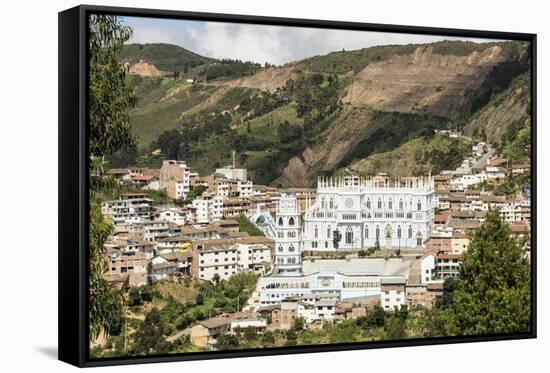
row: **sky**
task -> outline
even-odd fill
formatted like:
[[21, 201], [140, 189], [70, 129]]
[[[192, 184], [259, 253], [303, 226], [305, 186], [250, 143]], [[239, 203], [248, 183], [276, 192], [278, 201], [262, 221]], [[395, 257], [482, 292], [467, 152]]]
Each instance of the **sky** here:
[[477, 42], [488, 42], [493, 40], [435, 36], [363, 31], [336, 30], [280, 26], [255, 25], [231, 23], [177, 20], [134, 17], [123, 17], [123, 21], [133, 28], [133, 35], [128, 43], [167, 43], [177, 45], [204, 56], [216, 58], [228, 58], [280, 65], [316, 55], [322, 55], [334, 51], [359, 49], [373, 46], [393, 44], [426, 43], [444, 40], [467, 40]]

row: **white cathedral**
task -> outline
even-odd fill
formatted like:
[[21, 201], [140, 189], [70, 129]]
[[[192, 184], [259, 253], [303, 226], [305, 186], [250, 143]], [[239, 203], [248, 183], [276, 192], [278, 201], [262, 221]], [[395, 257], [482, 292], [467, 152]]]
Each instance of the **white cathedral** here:
[[[421, 247], [431, 231], [434, 217], [434, 183], [432, 175], [425, 178], [408, 178], [401, 180], [390, 181], [386, 178], [363, 179], [356, 176], [349, 176], [341, 178], [318, 179], [316, 202], [312, 205], [307, 204], [304, 216], [304, 228], [302, 238], [304, 250], [322, 251], [341, 250], [350, 251], [373, 247], [408, 249]], [[335, 248], [334, 232], [339, 231], [340, 240]]]
[[[289, 297], [304, 297], [314, 295], [332, 295], [342, 300], [375, 297], [380, 297], [382, 282], [406, 283], [412, 262], [398, 258], [366, 258], [319, 260], [302, 260], [303, 250], [323, 251], [340, 250], [347, 251], [376, 246], [377, 239], [381, 247], [406, 249], [420, 247], [429, 235], [433, 223], [434, 185], [432, 177], [399, 180], [392, 183], [378, 179], [363, 179], [353, 176], [339, 179], [320, 179], [318, 183], [316, 203], [311, 206], [308, 200], [302, 217], [295, 195], [283, 194], [280, 198], [275, 217], [275, 268], [271, 274], [260, 279], [258, 285], [261, 305], [277, 304]], [[337, 249], [334, 245], [333, 235], [336, 230], [341, 234]]]

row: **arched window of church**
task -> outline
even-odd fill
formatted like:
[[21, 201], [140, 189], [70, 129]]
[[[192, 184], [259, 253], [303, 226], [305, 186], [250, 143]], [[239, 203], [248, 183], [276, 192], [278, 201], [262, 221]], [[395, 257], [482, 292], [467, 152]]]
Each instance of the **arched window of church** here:
[[346, 228], [345, 238], [346, 244], [352, 244], [353, 240], [353, 232], [352, 228], [348, 226], [347, 230]]
[[388, 239], [392, 237], [392, 229], [390, 225], [388, 224], [385, 229], [385, 237]]
[[364, 232], [364, 237], [367, 238], [369, 237], [369, 229], [367, 225], [365, 225]]
[[280, 252], [284, 251], [283, 250], [283, 249], [282, 245], [279, 245], [278, 250]]
[[377, 205], [378, 209], [382, 209], [382, 201], [379, 197]]
[[292, 217], [290, 217], [289, 222], [289, 226], [294, 226], [295, 222], [294, 218]]
[[391, 209], [393, 208], [393, 205], [391, 197], [388, 203], [388, 208]]
[[295, 250], [294, 246], [293, 245], [292, 243], [289, 247], [289, 252], [294, 252]]
[[330, 198], [329, 206], [331, 210], [332, 209], [334, 208], [334, 202], [333, 198]]
[[399, 204], [399, 209], [402, 210], [403, 210], [403, 201], [404, 200], [400, 199]]
[[379, 226], [376, 226], [376, 229], [375, 234], [376, 240], [379, 240], [380, 236], [380, 230]]
[[409, 225], [408, 230], [408, 238], [412, 238], [412, 226]]
[[283, 226], [283, 221], [282, 217], [279, 217], [278, 221], [278, 225], [281, 226]]
[[331, 238], [331, 227], [332, 226], [328, 225], [327, 230], [327, 238]]
[[314, 238], [318, 238], [318, 227], [319, 226], [315, 225], [314, 230]]
[[420, 232], [418, 232], [417, 235], [416, 242], [417, 246], [421, 246], [422, 244], [422, 236]]
[[370, 199], [371, 198], [367, 199], [366, 206], [369, 210], [371, 207], [371, 203]]
[[421, 204], [420, 199], [417, 203], [417, 210], [420, 211], [421, 211]]
[[399, 225], [397, 229], [397, 236], [400, 240], [401, 236], [401, 226]]

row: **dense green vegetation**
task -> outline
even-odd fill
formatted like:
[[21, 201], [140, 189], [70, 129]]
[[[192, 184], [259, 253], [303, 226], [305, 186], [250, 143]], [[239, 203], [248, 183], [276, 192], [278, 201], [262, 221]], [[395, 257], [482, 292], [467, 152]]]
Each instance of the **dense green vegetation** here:
[[505, 157], [513, 164], [518, 164], [528, 162], [530, 161], [531, 153], [531, 122], [529, 119], [524, 122], [519, 130], [511, 131], [514, 134], [507, 137], [503, 142], [500, 148], [500, 153]]
[[253, 74], [261, 69], [261, 65], [253, 62], [227, 59], [223, 59], [216, 63], [207, 65], [200, 70], [199, 75], [203, 77], [207, 81], [222, 78], [226, 78], [231, 79]]
[[264, 233], [253, 224], [250, 221], [244, 214], [240, 214], [235, 220], [239, 223], [239, 231], [241, 232], [245, 232], [252, 236], [264, 236]]
[[118, 60], [126, 60], [132, 63], [138, 62], [142, 60], [152, 64], [160, 70], [170, 72], [180, 71], [186, 73], [192, 68], [217, 61], [215, 59], [204, 57], [179, 46], [163, 43], [153, 43], [151, 44], [127, 44], [118, 54]]
[[[346, 169], [364, 175], [374, 175], [380, 172], [385, 172], [392, 176], [425, 175], [429, 172], [436, 174], [443, 170], [455, 169], [470, 152], [471, 148], [471, 143], [463, 138], [454, 138], [444, 135], [437, 134], [414, 138], [406, 142], [394, 150], [387, 152], [374, 153], [365, 159], [359, 160], [351, 163]], [[345, 172], [346, 168], [340, 171], [340, 173]]]
[[469, 245], [462, 264], [458, 281], [447, 301], [435, 308], [430, 316], [430, 334], [437, 336], [476, 335], [486, 334], [527, 332], [531, 329], [530, 319], [531, 315], [530, 274], [529, 263], [516, 239], [511, 236], [507, 224], [500, 219], [498, 210], [487, 215], [485, 222], [476, 232]]
[[123, 149], [134, 144], [134, 139], [129, 120], [129, 109], [135, 102], [133, 87], [127, 78], [125, 70], [117, 63], [116, 55], [131, 35], [131, 29], [123, 25], [116, 16], [92, 15], [89, 20], [90, 33], [89, 40], [90, 64], [89, 79], [90, 129], [89, 133], [90, 169], [90, 191], [93, 199], [90, 205], [89, 238], [89, 278], [88, 289], [89, 337], [92, 342], [102, 333], [116, 334], [120, 329], [124, 304], [121, 293], [112, 287], [104, 280], [103, 275], [108, 265], [106, 259], [102, 254], [105, 241], [114, 229], [103, 217], [100, 206], [95, 199], [99, 190], [114, 185], [113, 180], [106, 175], [106, 163], [103, 159], [104, 155]]
[[193, 281], [189, 279], [176, 283], [165, 281], [133, 288], [125, 295], [128, 306], [124, 319], [118, 324], [122, 325], [116, 334], [111, 334], [105, 348], [97, 347], [91, 350], [92, 355], [97, 357], [154, 354], [170, 352], [181, 352], [196, 351], [200, 349], [190, 344], [185, 337], [177, 338], [170, 343], [167, 338], [183, 330], [198, 321], [213, 317], [222, 312], [234, 312], [241, 309], [254, 289], [258, 278], [255, 273], [239, 273], [226, 280], [219, 280], [214, 283]]
[[332, 75], [324, 76], [320, 74], [303, 74], [296, 81], [291, 80], [281, 89], [271, 93], [239, 88], [233, 88], [223, 92], [215, 104], [182, 118], [178, 128], [162, 132], [150, 146], [150, 149], [160, 148], [165, 157], [172, 159], [184, 159], [200, 173], [208, 173], [227, 162], [233, 149], [237, 149], [239, 153], [239, 163], [250, 169], [256, 183], [269, 183], [278, 176], [281, 167], [293, 156], [297, 155], [330, 124], [330, 118], [340, 110], [339, 94], [341, 86], [337, 77]]
[[507, 177], [501, 179], [488, 181], [484, 181], [480, 183], [470, 186], [470, 189], [479, 190], [491, 191], [498, 195], [504, 195], [509, 198], [513, 198], [518, 197], [518, 193], [522, 193], [522, 188], [527, 185], [530, 185], [531, 181], [531, 177], [529, 173], [521, 175], [511, 175]]

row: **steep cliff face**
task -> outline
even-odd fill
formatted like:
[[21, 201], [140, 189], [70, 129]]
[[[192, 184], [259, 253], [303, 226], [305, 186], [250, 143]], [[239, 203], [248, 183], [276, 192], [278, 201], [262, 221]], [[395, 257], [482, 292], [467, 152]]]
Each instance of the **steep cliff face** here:
[[274, 67], [265, 69], [253, 75], [243, 77], [238, 79], [228, 80], [209, 81], [209, 84], [216, 85], [222, 85], [232, 87], [241, 87], [258, 89], [271, 92], [285, 85], [289, 79], [294, 79], [297, 77], [296, 66], [292, 64], [281, 67]]
[[518, 129], [522, 127], [525, 121], [530, 118], [530, 78], [528, 72], [520, 76], [504, 91], [494, 96], [487, 105], [474, 114], [465, 126], [463, 132], [468, 136], [485, 139], [489, 142], [495, 144], [499, 144], [504, 140], [510, 139]]
[[160, 77], [165, 76], [170, 74], [169, 72], [161, 71], [154, 65], [150, 63], [140, 60], [141, 61], [132, 64], [128, 63], [129, 73], [133, 75], [138, 75], [142, 77]]
[[428, 114], [450, 118], [454, 115], [466, 112], [471, 112], [476, 99], [486, 93], [483, 86], [486, 80], [491, 80], [491, 74], [496, 72], [494, 68], [508, 60], [500, 46], [494, 46], [479, 52], [475, 51], [466, 56], [446, 55], [433, 53], [433, 46], [423, 46], [416, 49], [412, 54], [402, 55], [396, 55], [386, 61], [370, 64], [357, 74], [355, 79], [346, 89], [347, 93], [344, 100], [354, 106], [368, 106], [384, 111], [392, 111]]
[[[327, 136], [321, 139], [313, 146], [307, 148], [300, 156], [292, 158], [275, 183], [282, 185], [311, 185], [315, 179], [314, 175], [333, 170], [337, 166], [341, 167], [355, 160], [366, 158], [376, 149], [371, 144], [378, 142], [399, 146], [414, 133], [420, 133], [425, 127], [442, 129], [468, 118], [477, 110], [485, 105], [493, 92], [498, 92], [509, 86], [512, 79], [525, 70], [527, 65], [524, 60], [504, 51], [502, 47], [494, 45], [485, 49], [462, 55], [442, 54], [434, 53], [432, 46], [420, 46], [409, 54], [397, 54], [386, 60], [369, 64], [355, 75], [354, 79], [345, 89], [343, 101], [351, 107], [350, 114], [345, 115], [332, 125]], [[484, 126], [490, 141], [499, 136], [525, 115], [526, 102], [518, 99], [520, 92], [516, 92], [514, 97], [501, 103], [501, 110], [489, 110], [467, 129]], [[395, 113], [408, 114], [398, 117], [399, 130], [384, 137], [377, 137], [376, 129], [391, 129], [392, 125], [387, 116], [380, 113]], [[373, 111], [379, 112], [375, 116], [368, 114]]]

